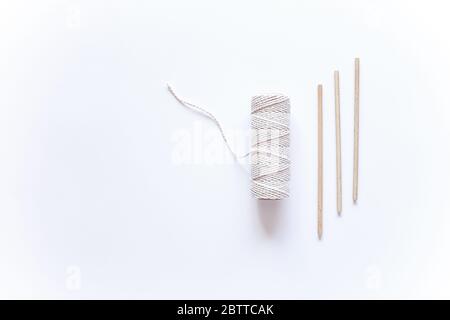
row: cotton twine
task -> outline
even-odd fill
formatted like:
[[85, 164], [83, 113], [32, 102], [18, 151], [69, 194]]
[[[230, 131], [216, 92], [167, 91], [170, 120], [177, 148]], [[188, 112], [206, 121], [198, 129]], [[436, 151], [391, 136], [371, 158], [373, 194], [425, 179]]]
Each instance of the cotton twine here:
[[251, 148], [249, 152], [242, 156], [237, 156], [230, 146], [220, 123], [213, 114], [203, 108], [182, 99], [174, 92], [172, 88], [168, 85], [168, 90], [180, 104], [192, 110], [202, 114], [212, 120], [218, 128], [227, 147], [235, 159], [250, 156], [251, 170], [251, 191], [254, 197], [258, 199], [268, 199], [277, 200], [289, 197], [290, 163], [289, 155], [290, 141], [290, 128], [289, 124], [290, 114], [290, 102], [287, 96], [279, 94], [272, 94], [253, 96], [251, 103], [251, 123], [252, 135]]

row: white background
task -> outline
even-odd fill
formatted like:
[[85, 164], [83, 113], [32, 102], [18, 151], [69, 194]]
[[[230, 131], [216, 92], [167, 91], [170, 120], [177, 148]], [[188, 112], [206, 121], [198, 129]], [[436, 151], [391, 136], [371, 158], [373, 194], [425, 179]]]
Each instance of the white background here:
[[[450, 298], [450, 151], [450, 34], [449, 5], [447, 1], [152, 1], [104, 1], [2, 1], [0, 5], [0, 298]], [[248, 175], [238, 164], [182, 163], [173, 160], [179, 144], [173, 138], [180, 132], [193, 133], [199, 126], [210, 134], [209, 143], [225, 148], [212, 122], [180, 106], [167, 92], [165, 82], [170, 82], [180, 95], [209, 109], [223, 124], [226, 132], [249, 129], [250, 96], [267, 91], [283, 92], [292, 98], [291, 149], [292, 167], [291, 198], [275, 204], [268, 202], [260, 204], [250, 197]], [[324, 240], [318, 241], [316, 233], [316, 85], [324, 83], [324, 139], [325, 147]], [[353, 111], [353, 58], [361, 57], [361, 110], [360, 197], [356, 207], [351, 202]], [[334, 113], [332, 82], [334, 69], [341, 72], [341, 105], [343, 156], [343, 216], [338, 218], [335, 207], [335, 176]]]

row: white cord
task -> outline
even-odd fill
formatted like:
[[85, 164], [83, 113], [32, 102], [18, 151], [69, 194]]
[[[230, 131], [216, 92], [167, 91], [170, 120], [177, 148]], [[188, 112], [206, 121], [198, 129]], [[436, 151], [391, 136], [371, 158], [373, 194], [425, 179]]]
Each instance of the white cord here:
[[[281, 199], [289, 197], [290, 163], [289, 155], [290, 139], [290, 129], [289, 125], [290, 111], [290, 103], [289, 98], [283, 95], [275, 94], [273, 95], [260, 95], [252, 97], [251, 108], [251, 119], [252, 139], [251, 150], [241, 157], [251, 156], [251, 191], [255, 198], [260, 199]], [[223, 129], [220, 123], [213, 114], [203, 108], [182, 99], [174, 92], [170, 85], [167, 85], [169, 91], [180, 104], [207, 117], [215, 123], [218, 128], [227, 147], [235, 159], [239, 158], [230, 146]]]

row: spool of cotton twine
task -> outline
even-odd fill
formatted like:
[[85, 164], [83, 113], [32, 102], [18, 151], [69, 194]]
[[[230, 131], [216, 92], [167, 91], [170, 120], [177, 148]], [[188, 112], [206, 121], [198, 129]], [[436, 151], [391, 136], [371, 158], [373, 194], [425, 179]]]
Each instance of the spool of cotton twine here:
[[[250, 151], [241, 157], [250, 156], [251, 170], [251, 192], [255, 198], [277, 200], [289, 197], [290, 163], [289, 153], [290, 143], [290, 127], [289, 123], [290, 115], [290, 102], [287, 96], [279, 94], [254, 95], [251, 102], [251, 120], [252, 138]], [[225, 143], [235, 159], [239, 158], [231, 148], [220, 123], [213, 114], [203, 108], [182, 99], [168, 85], [168, 90], [176, 99], [179, 103], [188, 108], [204, 115], [213, 121], [219, 129]]]

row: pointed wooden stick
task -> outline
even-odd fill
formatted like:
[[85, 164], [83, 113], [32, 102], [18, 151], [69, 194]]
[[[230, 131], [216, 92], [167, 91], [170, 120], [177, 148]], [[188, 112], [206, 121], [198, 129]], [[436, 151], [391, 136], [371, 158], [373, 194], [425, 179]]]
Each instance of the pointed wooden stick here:
[[359, 58], [355, 58], [355, 78], [354, 91], [355, 89], [354, 96], [354, 146], [353, 169], [353, 202], [356, 203], [358, 198], [358, 178], [359, 156], [359, 93], [360, 71], [360, 63]]
[[335, 101], [335, 112], [336, 134], [336, 180], [337, 186], [336, 184], [337, 198], [337, 211], [340, 216], [342, 209], [342, 179], [341, 156], [341, 139], [340, 116], [340, 99], [339, 76], [339, 71], [335, 71], [334, 74]]
[[320, 241], [322, 239], [323, 229], [323, 92], [322, 85], [318, 85], [317, 93], [318, 95], [318, 191], [317, 214], [317, 227], [318, 237]]

